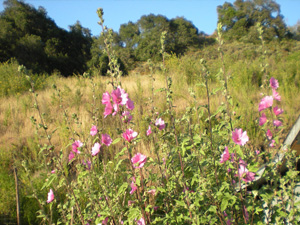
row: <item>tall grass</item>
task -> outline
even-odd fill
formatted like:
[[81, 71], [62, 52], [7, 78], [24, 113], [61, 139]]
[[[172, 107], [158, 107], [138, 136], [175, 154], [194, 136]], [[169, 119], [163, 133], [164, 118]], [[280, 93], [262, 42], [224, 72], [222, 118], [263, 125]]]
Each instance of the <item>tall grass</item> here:
[[[80, 76], [65, 78], [57, 76], [53, 76], [47, 79], [43, 76], [32, 75], [39, 90], [37, 92], [40, 109], [44, 114], [45, 121], [49, 126], [49, 130], [56, 130], [57, 135], [53, 136], [52, 143], [58, 151], [68, 145], [70, 136], [76, 138], [74, 131], [78, 132], [82, 135], [89, 133], [90, 125], [94, 123], [93, 114], [97, 119], [99, 128], [105, 127], [105, 131], [111, 134], [118, 132], [115, 128], [119, 126], [112, 118], [101, 119], [104, 107], [101, 102], [102, 94], [106, 91], [112, 91], [105, 86], [110, 79], [104, 77], [92, 77], [92, 79]], [[32, 110], [34, 101], [32, 95], [25, 91], [31, 87], [24, 75], [17, 70], [18, 65], [13, 62], [0, 64], [0, 74], [4, 74], [0, 79], [1, 100], [0, 105], [0, 135], [1, 171], [7, 171], [0, 174], [6, 186], [1, 186], [0, 190], [9, 190], [13, 182], [8, 168], [14, 163], [8, 160], [12, 153], [22, 159], [28, 159], [32, 162], [36, 160], [40, 145], [45, 141], [37, 138], [30, 117], [38, 118], [37, 112]], [[234, 103], [239, 105], [236, 110], [236, 115], [242, 118], [240, 126], [247, 130], [251, 140], [252, 148], [258, 148], [263, 141], [256, 129], [259, 116], [257, 112], [261, 89], [262, 79], [261, 62], [261, 51], [257, 46], [250, 44], [233, 43], [224, 47], [224, 60], [226, 71], [231, 83], [229, 91]], [[204, 79], [201, 75], [200, 58], [205, 58], [211, 74], [218, 74], [221, 65], [216, 46], [210, 46], [202, 50], [190, 53], [182, 57], [170, 55], [165, 60], [167, 75], [173, 79], [173, 95], [176, 114], [183, 115], [196, 101], [198, 105], [206, 104], [205, 87], [195, 85]], [[283, 116], [286, 126], [281, 135], [282, 140], [299, 114], [300, 110], [299, 100], [300, 72], [299, 73], [300, 46], [299, 42], [286, 42], [288, 43], [276, 44], [272, 43], [266, 46], [267, 54], [265, 61], [268, 65], [267, 69], [270, 74], [279, 80], [282, 100], [281, 108], [285, 111]], [[151, 107], [149, 100], [152, 96], [150, 76], [133, 72], [127, 76], [121, 78], [122, 86], [135, 103], [135, 125], [141, 134], [145, 134], [147, 127], [147, 119], [150, 115]], [[158, 113], [167, 109], [165, 95], [158, 90], [165, 86], [165, 74], [158, 68], [153, 74], [154, 82], [154, 99]], [[5, 202], [5, 206], [0, 204], [0, 212], [8, 204], [10, 208], [14, 207], [13, 196], [9, 201], [5, 198], [0, 196], [0, 202]], [[211, 104], [213, 111], [224, 101], [222, 97], [214, 96]], [[154, 144], [150, 142], [138, 145], [137, 151], [143, 153]], [[218, 86], [217, 76], [212, 76], [208, 84], [213, 87]], [[207, 124], [201, 120], [202, 130], [207, 129]], [[195, 98], [191, 98], [190, 91], [195, 92]], [[91, 103], [92, 98], [96, 99], [93, 107]], [[28, 214], [28, 218], [33, 217], [29, 212], [23, 212]], [[143, 71], [149, 70], [145, 64]], [[55, 89], [49, 88], [55, 84]], [[92, 111], [97, 107], [99, 111]], [[67, 153], [63, 156], [67, 158]], [[93, 88], [92, 83], [96, 84]]]

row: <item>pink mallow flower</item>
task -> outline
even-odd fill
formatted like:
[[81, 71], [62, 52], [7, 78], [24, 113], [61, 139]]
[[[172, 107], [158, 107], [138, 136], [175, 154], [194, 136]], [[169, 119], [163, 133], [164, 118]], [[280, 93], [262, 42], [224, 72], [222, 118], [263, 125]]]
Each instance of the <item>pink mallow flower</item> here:
[[100, 151], [101, 146], [97, 141], [92, 148], [92, 156], [94, 156], [98, 155], [98, 154]]
[[229, 161], [230, 155], [228, 149], [228, 147], [226, 146], [224, 151], [222, 155], [221, 156], [220, 163], [223, 163], [227, 161], [228, 159]]
[[273, 77], [271, 77], [270, 82], [270, 84], [271, 88], [276, 90], [279, 86], [278, 80], [277, 80]]
[[111, 98], [108, 92], [104, 92], [106, 93], [103, 93], [102, 100], [102, 104], [105, 104], [106, 106], [104, 111], [104, 115], [105, 117], [111, 114], [113, 109], [111, 102]]
[[261, 102], [259, 104], [259, 112], [267, 108], [272, 106], [273, 104], [273, 97], [271, 96], [264, 96], [266, 97], [262, 98]]
[[146, 133], [147, 135], [148, 137], [152, 132], [150, 124]]
[[271, 133], [270, 129], [268, 129], [266, 135], [268, 140], [271, 140], [272, 138], [272, 131]]
[[72, 145], [72, 148], [73, 152], [80, 154], [80, 151], [77, 149], [83, 146], [83, 143], [80, 141], [79, 140], [75, 141]]
[[50, 189], [50, 191], [48, 193], [47, 203], [49, 203], [53, 201], [54, 199], [54, 194], [52, 189]]
[[90, 131], [90, 135], [93, 136], [95, 136], [96, 135], [98, 131], [96, 126], [94, 125], [93, 125]]
[[281, 101], [281, 97], [278, 92], [277, 93], [275, 89], [272, 89], [273, 97], [275, 100], [280, 101]]
[[130, 206], [134, 204], [136, 202], [134, 201], [129, 200], [128, 202], [128, 206]]
[[150, 189], [152, 190], [147, 191], [147, 193], [152, 194], [154, 197], [156, 193], [156, 189]]
[[139, 134], [131, 129], [127, 129], [126, 132], [125, 132], [122, 134], [123, 138], [129, 142], [130, 142]]
[[270, 147], [274, 147], [275, 145], [275, 140], [274, 139], [272, 140], [271, 141], [269, 145]]
[[126, 104], [128, 100], [128, 94], [124, 91], [126, 90], [122, 89], [119, 85], [117, 88], [118, 89], [113, 90], [111, 94], [112, 99], [114, 104], [121, 105], [126, 105]]
[[74, 153], [72, 151], [69, 153], [68, 160], [69, 158], [69, 162], [75, 157]]
[[246, 207], [244, 204], [243, 209], [243, 213], [246, 220], [248, 223], [249, 217], [249, 215]]
[[112, 142], [112, 141], [111, 137], [107, 134], [102, 134], [102, 144], [105, 144], [106, 146], [110, 146]]
[[133, 164], [133, 167], [136, 168], [142, 168], [146, 162], [147, 160], [147, 156], [144, 155], [140, 153], [138, 153], [132, 157], [131, 160]]
[[266, 113], [262, 113], [262, 115], [259, 120], [259, 125], [261, 126], [265, 124], [267, 120], [267, 118], [265, 114]]
[[126, 104], [126, 106], [128, 109], [133, 110], [134, 108], [134, 103], [129, 97], [128, 100]]
[[123, 122], [125, 123], [129, 123], [132, 119], [132, 114], [131, 116], [129, 111], [125, 111], [123, 112], [121, 117]]
[[82, 160], [82, 163], [86, 168], [88, 170], [92, 169], [91, 168], [91, 164], [92, 166], [91, 161], [87, 160], [88, 161]]
[[236, 128], [235, 131], [232, 132], [232, 139], [234, 142], [235, 143], [239, 145], [243, 145], [242, 146], [246, 144], [249, 140], [248, 135], [247, 137], [247, 132], [242, 130], [241, 128], [239, 129]]
[[157, 118], [159, 119], [156, 119], [155, 124], [159, 129], [160, 130], [164, 129], [165, 127], [164, 119], [163, 121], [161, 118]]
[[240, 160], [240, 161], [238, 172], [238, 176], [243, 179], [242, 180], [246, 182], [250, 182], [254, 180], [255, 174], [256, 173], [251, 172], [250, 173], [246, 167], [248, 165], [242, 160]]
[[133, 179], [134, 181], [132, 181], [130, 187], [131, 185], [131, 189], [130, 194], [132, 195], [137, 189], [137, 187], [134, 182], [135, 182], [135, 178]]
[[278, 108], [278, 106], [275, 106], [273, 109], [273, 111], [276, 116], [282, 114], [283, 113], [283, 109]]
[[273, 123], [274, 126], [278, 127], [282, 125], [282, 122], [279, 120], [274, 120]]
[[137, 221], [137, 225], [145, 225], [145, 221], [143, 217]]

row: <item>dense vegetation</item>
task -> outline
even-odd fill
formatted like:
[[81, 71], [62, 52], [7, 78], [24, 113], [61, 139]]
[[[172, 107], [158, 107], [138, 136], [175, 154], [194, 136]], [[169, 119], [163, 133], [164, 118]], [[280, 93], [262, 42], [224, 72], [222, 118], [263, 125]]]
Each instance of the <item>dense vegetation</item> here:
[[[207, 37], [184, 18], [168, 19], [160, 15], [143, 16], [137, 23], [129, 22], [121, 26], [118, 33], [106, 30], [98, 37], [91, 37], [88, 30], [77, 23], [68, 31], [58, 28], [41, 8], [37, 10], [21, 1], [7, 0], [5, 10], [0, 16], [1, 30], [1, 43], [0, 94], [2, 100], [0, 106], [0, 144], [0, 167], [0, 190], [0, 212], [15, 217], [16, 213], [13, 170], [17, 167], [19, 174], [22, 224], [40, 224], [41, 222], [70, 221], [73, 216], [75, 225], [83, 222], [79, 215], [85, 215], [84, 221], [88, 222], [92, 218], [104, 224], [107, 217], [112, 222], [120, 214], [128, 223], [145, 216], [158, 224], [167, 223], [171, 224], [206, 223], [210, 221], [220, 224], [228, 221], [236, 224], [257, 223], [268, 220], [279, 223], [298, 220], [297, 211], [292, 215], [284, 211], [287, 202], [280, 202], [269, 219], [263, 212], [262, 202], [270, 204], [269, 200], [280, 195], [292, 198], [285, 185], [293, 185], [298, 178], [292, 170], [283, 177], [269, 166], [270, 184], [259, 190], [259, 199], [243, 191], [240, 197], [232, 187], [231, 179], [243, 183], [234, 173], [230, 178], [224, 165], [234, 170], [234, 162], [219, 163], [225, 146], [229, 146], [230, 154], [234, 149], [249, 165], [248, 170], [254, 171], [260, 163], [271, 159], [274, 153], [279, 150], [283, 139], [298, 116], [300, 96], [300, 45], [297, 39], [299, 32], [296, 27], [288, 29], [283, 23], [281, 37], [276, 35], [267, 23], [253, 17], [241, 33], [237, 21], [250, 18], [244, 11], [246, 6], [257, 13], [250, 16], [259, 15], [266, 7], [258, 4], [271, 4], [273, 10], [279, 7], [272, 1], [237, 1], [232, 5], [225, 4], [219, 8], [219, 20], [224, 19], [223, 36], [217, 41], [212, 37]], [[106, 108], [101, 101], [103, 93], [116, 90], [116, 77], [134, 104], [133, 121], [125, 125], [115, 117], [102, 115]], [[279, 116], [284, 125], [278, 129], [270, 126], [271, 119], [263, 126], [258, 125], [261, 115], [258, 111], [258, 104], [263, 95], [269, 95], [269, 77], [278, 79], [281, 102], [276, 101], [277, 106], [285, 111]], [[133, 183], [130, 162], [125, 154], [126, 150], [147, 155], [148, 161], [144, 167], [144, 178], [136, 172], [138, 191], [144, 191], [143, 202], [129, 194]], [[91, 146], [101, 138], [92, 139], [89, 134], [92, 124], [97, 125], [99, 133], [107, 133], [115, 140], [111, 146], [103, 146], [104, 152], [97, 157], [90, 157]], [[234, 145], [231, 139], [230, 125], [247, 131], [250, 140], [245, 147]], [[68, 159], [74, 141], [78, 139], [85, 143], [81, 150], [83, 154], [70, 163]], [[126, 126], [140, 133], [136, 141], [128, 144], [121, 136]], [[46, 204], [48, 188], [53, 188], [55, 196], [54, 202]], [[265, 132], [269, 127], [274, 135], [274, 147], [265, 137]], [[22, 45], [26, 54], [33, 54], [33, 60], [28, 61], [16, 47]], [[163, 130], [154, 125], [159, 116], [167, 123]], [[29, 22], [34, 23], [36, 18], [46, 22], [37, 26], [25, 25]], [[70, 43], [78, 44], [77, 53], [68, 52], [71, 48]], [[88, 159], [94, 163], [90, 174], [87, 169]], [[150, 124], [154, 133], [148, 137], [146, 133]], [[129, 75], [119, 78], [118, 68]], [[103, 192], [112, 204], [111, 209], [103, 197]], [[187, 199], [191, 199], [194, 208], [189, 209]], [[13, 39], [4, 38], [3, 34], [15, 35]], [[153, 197], [145, 191], [156, 189]], [[230, 30], [226, 21], [235, 21]], [[183, 169], [177, 152], [182, 153]], [[99, 190], [100, 185], [108, 185], [106, 190]], [[161, 43], [161, 33], [166, 30], [165, 37]], [[155, 212], [152, 203], [161, 206]], [[76, 192], [74, 198], [70, 197], [72, 188]], [[13, 13], [20, 16], [19, 20], [14, 19]], [[224, 79], [228, 79], [228, 87], [224, 86]], [[269, 118], [273, 110], [265, 111]], [[75, 203], [76, 198], [81, 202], [79, 207]], [[66, 65], [65, 72], [58, 65]], [[256, 150], [261, 151], [261, 156], [255, 155]], [[108, 72], [113, 76], [101, 77]], [[62, 76], [77, 74], [66, 79]], [[6, 26], [16, 31], [10, 33]], [[55, 167], [56, 174], [49, 173]], [[269, 20], [275, 14], [269, 13]], [[283, 17], [278, 14], [276, 21]], [[18, 65], [24, 64], [28, 70]], [[233, 116], [230, 123], [228, 115]], [[101, 215], [95, 214], [97, 208]], [[69, 58], [72, 53], [75, 58]], [[164, 156], [166, 163], [162, 164]]]
[[[3, 2], [5, 9], [0, 15], [0, 62], [5, 62], [15, 58], [19, 64], [24, 65], [35, 73], [45, 73], [50, 74], [56, 71], [65, 76], [91, 71], [105, 76], [108, 66], [107, 54], [103, 53], [105, 36], [109, 34], [102, 33], [100, 36], [92, 37], [89, 29], [82, 27], [79, 21], [69, 27], [69, 31], [59, 28], [52, 19], [47, 16], [46, 10], [42, 7], [37, 8], [18, 0], [7, 0]], [[125, 74], [150, 59], [156, 62], [161, 61], [160, 46], [160, 35], [163, 31], [167, 31], [166, 42], [166, 53], [173, 53], [178, 56], [183, 55], [188, 51], [200, 49], [215, 42], [214, 37], [208, 37], [204, 32], [200, 31], [189, 21], [182, 17], [169, 19], [162, 15], [155, 15], [151, 14], [142, 16], [136, 23], [130, 22], [121, 25], [118, 32], [112, 31], [114, 50]], [[259, 21], [264, 29], [263, 38], [267, 41], [297, 38], [299, 34], [297, 27], [288, 29], [280, 12], [280, 7], [275, 1], [259, 0], [248, 1], [236, 0], [234, 4], [226, 3], [218, 7], [218, 19], [224, 26], [224, 38], [231, 41], [236, 40], [251, 43], [259, 43], [258, 33], [255, 26]]]

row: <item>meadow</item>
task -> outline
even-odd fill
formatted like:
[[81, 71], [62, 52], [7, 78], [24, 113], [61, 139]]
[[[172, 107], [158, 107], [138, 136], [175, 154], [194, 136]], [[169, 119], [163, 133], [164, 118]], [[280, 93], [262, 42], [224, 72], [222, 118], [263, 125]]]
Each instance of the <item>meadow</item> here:
[[[278, 196], [284, 199], [291, 194], [285, 187], [285, 181], [296, 182], [298, 178], [293, 174], [282, 176], [273, 172], [270, 165], [270, 182], [265, 188], [252, 190], [250, 194], [240, 186], [248, 182], [244, 176], [238, 176], [243, 160], [249, 164], [249, 171], [254, 172], [265, 160], [269, 160], [278, 152], [284, 139], [300, 112], [300, 69], [300, 44], [296, 41], [273, 42], [261, 45], [238, 42], [211, 45], [196, 51], [190, 51], [182, 57], [164, 54], [163, 62], [142, 64], [126, 76], [118, 77], [98, 76], [96, 71], [65, 78], [56, 73], [50, 76], [30, 73], [13, 61], [0, 64], [0, 86], [1, 90], [0, 117], [0, 177], [1, 181], [0, 196], [0, 213], [16, 217], [16, 205], [13, 168], [18, 168], [20, 185], [21, 211], [23, 224], [88, 224], [135, 224], [257, 224], [298, 221], [299, 216], [294, 209], [289, 212], [282, 210], [287, 203], [285, 199], [274, 208], [273, 214], [265, 214], [265, 208], [271, 207], [270, 199]], [[126, 124], [119, 118], [123, 112], [104, 116], [103, 92], [113, 93], [120, 84], [123, 90], [134, 103], [134, 109], [131, 113], [132, 121]], [[258, 110], [261, 99], [271, 93], [270, 82], [271, 76], [278, 81], [281, 100], [275, 103], [284, 112], [279, 116], [284, 125], [279, 128], [273, 126], [270, 117], [265, 125], [258, 126], [262, 114]], [[92, 157], [90, 153], [94, 144], [101, 141], [101, 133], [112, 137], [111, 146], [102, 146], [98, 156]], [[232, 141], [235, 127], [247, 132], [249, 140], [245, 146]], [[70, 160], [70, 156], [76, 139], [84, 144], [78, 148], [83, 153]], [[139, 153], [147, 157], [147, 162], [131, 166], [132, 158]], [[269, 126], [275, 137], [272, 148], [265, 134]], [[124, 133], [128, 128], [138, 132], [138, 137], [125, 138]], [[220, 162], [228, 145], [232, 160]], [[91, 137], [90, 132], [92, 125], [97, 126], [97, 135]], [[49, 188], [54, 190], [55, 199], [49, 200]], [[159, 118], [164, 120], [165, 128], [155, 124]], [[240, 184], [237, 189], [233, 188], [233, 181]], [[153, 133], [147, 136], [150, 124]], [[277, 194], [270, 194], [275, 188], [279, 190]], [[87, 167], [88, 162], [93, 163], [91, 168]], [[272, 115], [272, 109], [265, 114]], [[289, 157], [296, 159], [292, 153]], [[128, 193], [135, 190], [135, 194]]]

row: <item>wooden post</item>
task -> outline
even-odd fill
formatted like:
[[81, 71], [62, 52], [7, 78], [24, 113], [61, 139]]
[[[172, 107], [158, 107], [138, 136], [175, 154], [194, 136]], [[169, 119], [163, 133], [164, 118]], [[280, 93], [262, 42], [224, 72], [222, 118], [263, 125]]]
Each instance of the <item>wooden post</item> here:
[[21, 225], [20, 218], [20, 205], [19, 196], [18, 181], [17, 173], [17, 169], [18, 168], [14, 167], [14, 171], [15, 183], [16, 197], [17, 217], [17, 224], [20, 225]]

